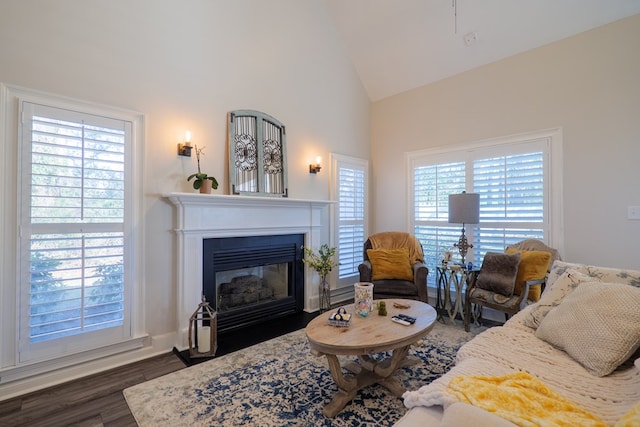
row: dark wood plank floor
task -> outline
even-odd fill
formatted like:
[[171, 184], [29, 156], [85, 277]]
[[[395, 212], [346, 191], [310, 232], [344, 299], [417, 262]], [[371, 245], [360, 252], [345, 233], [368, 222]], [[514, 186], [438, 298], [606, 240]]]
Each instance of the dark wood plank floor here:
[[[118, 368], [32, 393], [0, 402], [0, 427], [17, 427], [21, 426], [38, 427], [75, 426], [79, 427], [122, 426], [136, 426], [136, 422], [127, 405], [122, 392], [126, 388], [184, 368], [185, 364], [174, 352], [165, 354]], [[217, 357], [304, 327], [317, 313], [303, 313], [274, 320], [262, 325], [222, 334], [218, 338]]]

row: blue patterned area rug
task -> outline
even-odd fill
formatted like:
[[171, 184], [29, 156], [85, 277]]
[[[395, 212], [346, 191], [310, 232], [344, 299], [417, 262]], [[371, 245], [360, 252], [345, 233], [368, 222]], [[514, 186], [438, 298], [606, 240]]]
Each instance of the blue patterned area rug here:
[[[271, 340], [137, 385], [123, 390], [126, 400], [139, 426], [232, 426], [236, 425], [273, 426], [391, 426], [407, 412], [402, 401], [380, 385], [365, 387], [335, 418], [327, 419], [321, 413], [338, 389], [330, 374], [326, 358], [313, 356], [310, 352], [303, 329]], [[453, 363], [458, 347], [485, 328], [473, 328], [471, 333], [465, 333], [461, 325], [445, 325], [437, 323], [421, 345], [412, 348], [409, 355], [418, 358], [423, 362], [398, 370], [395, 374], [407, 389], [415, 389], [436, 379], [449, 370]], [[357, 358], [350, 356], [340, 357], [342, 365]]]

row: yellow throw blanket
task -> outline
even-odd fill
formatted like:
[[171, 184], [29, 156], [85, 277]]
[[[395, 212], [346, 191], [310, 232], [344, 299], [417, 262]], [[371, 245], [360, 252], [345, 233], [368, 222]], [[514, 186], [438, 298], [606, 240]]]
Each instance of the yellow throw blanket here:
[[369, 240], [372, 246], [372, 249], [395, 249], [408, 248], [409, 252], [409, 257], [411, 265], [419, 261], [423, 263], [423, 257], [422, 248], [419, 241], [411, 234], [404, 232], [399, 232], [391, 231], [389, 232], [382, 232], [369, 236]]
[[640, 401], [634, 405], [621, 419], [617, 421], [614, 427], [640, 427]]
[[606, 427], [606, 424], [593, 415], [556, 393], [539, 380], [525, 372], [517, 372], [505, 375], [493, 377], [483, 376], [461, 376], [453, 378], [450, 382], [447, 390], [461, 401], [483, 409], [522, 427], [547, 426], [583, 426]]

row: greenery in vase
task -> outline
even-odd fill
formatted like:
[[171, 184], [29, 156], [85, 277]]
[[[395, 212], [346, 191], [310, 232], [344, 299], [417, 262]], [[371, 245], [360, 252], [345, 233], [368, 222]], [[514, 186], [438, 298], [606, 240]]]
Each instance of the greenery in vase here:
[[200, 167], [200, 155], [202, 154], [205, 147], [199, 148], [195, 145], [195, 149], [197, 161], [198, 172], [189, 176], [186, 181], [189, 181], [195, 177], [193, 184], [193, 188], [197, 190], [201, 187], [204, 181], [208, 179], [212, 181], [212, 188], [217, 189], [219, 184], [215, 177], [209, 176], [205, 173], [202, 173]]
[[303, 261], [316, 271], [323, 280], [325, 279], [328, 274], [338, 263], [335, 262], [333, 258], [336, 251], [335, 247], [331, 248], [326, 244], [322, 244], [316, 254], [311, 248], [303, 247], [304, 253], [304, 257]]

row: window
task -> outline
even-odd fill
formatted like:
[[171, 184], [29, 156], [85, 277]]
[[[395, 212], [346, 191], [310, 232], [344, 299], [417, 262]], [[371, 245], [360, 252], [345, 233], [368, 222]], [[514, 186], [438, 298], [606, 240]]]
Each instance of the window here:
[[338, 268], [338, 284], [346, 286], [352, 286], [354, 277], [359, 276], [358, 267], [363, 260], [363, 246], [367, 236], [367, 191], [368, 161], [335, 154], [332, 154], [332, 199], [337, 201], [334, 214], [335, 234], [334, 240], [337, 244]]
[[132, 248], [137, 245], [140, 236], [133, 226], [138, 207], [132, 202], [140, 197], [134, 194], [133, 158], [140, 144], [136, 144], [135, 131], [139, 126], [139, 115], [30, 92], [16, 91], [16, 105], [19, 128], [16, 134], [17, 146], [17, 163], [16, 198], [18, 225], [17, 270], [19, 310], [12, 309], [18, 326], [18, 334], [3, 335], [3, 345], [16, 345], [8, 342], [8, 336], [17, 338], [17, 363], [50, 360], [113, 345], [119, 345], [135, 337], [137, 328], [132, 314], [133, 286], [137, 274]]
[[[478, 266], [487, 251], [503, 251], [506, 246], [526, 238], [536, 238], [558, 246], [557, 228], [552, 227], [553, 223], [560, 224], [556, 214], [551, 222], [551, 214], [559, 211], [560, 199], [550, 193], [552, 174], [554, 178], [553, 188], [560, 194], [561, 184], [558, 173], [551, 174], [551, 154], [559, 156], [560, 135], [559, 130], [488, 141], [462, 148], [432, 150], [409, 154], [412, 207], [411, 221], [414, 232], [423, 244], [427, 264], [432, 271], [440, 262], [445, 251], [450, 249], [459, 260], [458, 250], [452, 246], [460, 237], [462, 224], [448, 224], [448, 194], [466, 191], [480, 194], [480, 224], [465, 226], [467, 237], [474, 247], [466, 257]], [[429, 285], [435, 286], [435, 274], [429, 274]]]

